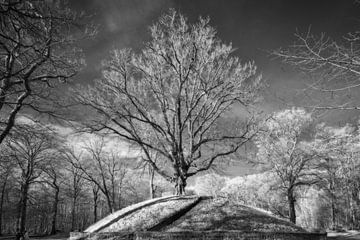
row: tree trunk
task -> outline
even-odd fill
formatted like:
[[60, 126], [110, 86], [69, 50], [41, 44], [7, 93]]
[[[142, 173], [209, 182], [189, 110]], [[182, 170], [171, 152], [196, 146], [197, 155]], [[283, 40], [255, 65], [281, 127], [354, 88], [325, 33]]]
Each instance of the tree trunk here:
[[176, 195], [185, 195], [186, 179], [186, 178], [181, 176], [177, 178], [177, 181], [175, 187], [176, 191]]
[[50, 235], [56, 234], [56, 223], [58, 207], [59, 197], [59, 192], [60, 190], [58, 186], [56, 186], [55, 189], [55, 194], [54, 199], [52, 212], [53, 212], [51, 227]]
[[335, 200], [336, 202], [335, 193], [335, 189], [334, 187], [335, 185], [332, 177], [329, 185], [329, 186], [331, 198], [331, 204], [332, 220], [332, 228], [335, 229], [336, 225], [336, 209]]
[[296, 219], [295, 204], [296, 201], [294, 196], [293, 191], [294, 190], [290, 189], [288, 190], [288, 194], [287, 198], [288, 196], [289, 212], [289, 218], [291, 222], [295, 224], [296, 223]]
[[94, 206], [93, 210], [94, 222], [93, 220], [94, 223], [97, 222], [97, 201], [95, 202], [94, 200]]
[[334, 230], [336, 226], [336, 213], [335, 200], [333, 196], [332, 197], [331, 203], [332, 213], [332, 229]]
[[2, 234], [2, 221], [3, 215], [2, 217], [3, 211], [4, 199], [5, 191], [7, 183], [7, 179], [8, 175], [6, 175], [4, 181], [3, 185], [2, 186], [1, 192], [0, 207], [0, 237]]
[[71, 231], [74, 231], [75, 229], [75, 225], [76, 209], [76, 202], [77, 198], [75, 197], [73, 197], [72, 209], [71, 214]]
[[26, 228], [25, 229], [26, 223], [26, 217], [27, 203], [28, 195], [29, 183], [24, 183], [21, 187], [21, 194], [18, 209], [17, 228], [16, 239], [19, 240], [24, 237], [25, 232]]
[[97, 187], [93, 187], [93, 204], [94, 204], [93, 208], [94, 224], [97, 220], [97, 216], [98, 200], [98, 195], [99, 189]]
[[352, 199], [354, 207], [353, 210], [354, 210], [353, 213], [354, 229], [358, 228], [359, 226], [359, 214], [358, 210], [360, 206], [359, 189], [358, 182], [357, 184], [353, 184], [352, 189]]
[[107, 192], [106, 196], [108, 207], [111, 214], [112, 212], [113, 214], [114, 210], [111, 198]]
[[152, 167], [149, 167], [149, 187], [150, 195], [150, 199], [153, 199], [155, 196], [154, 179], [155, 172]]

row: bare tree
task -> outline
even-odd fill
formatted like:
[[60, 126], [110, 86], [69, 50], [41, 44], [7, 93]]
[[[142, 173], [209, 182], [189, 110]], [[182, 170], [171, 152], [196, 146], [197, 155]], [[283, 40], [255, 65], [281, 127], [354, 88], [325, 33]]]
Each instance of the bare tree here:
[[149, 181], [149, 198], [151, 199], [155, 198], [156, 186], [154, 184], [155, 171], [154, 170], [152, 167], [148, 167]]
[[[77, 213], [76, 209], [78, 204], [79, 199], [84, 191], [84, 183], [83, 172], [71, 164], [69, 164], [66, 168], [67, 175], [70, 179], [70, 181], [66, 182], [66, 186], [67, 190], [66, 193], [69, 197], [71, 200], [71, 221], [70, 230], [73, 231], [75, 230], [76, 224]], [[71, 156], [79, 158], [80, 156], [75, 154]]]
[[327, 127], [323, 124], [320, 124], [316, 132], [314, 144], [314, 147], [318, 153], [319, 157], [318, 166], [320, 170], [317, 177], [321, 180], [319, 185], [329, 194], [331, 208], [332, 222], [332, 226], [334, 229], [337, 225], [337, 207], [338, 196], [340, 188], [342, 188], [341, 183], [342, 168], [341, 166], [343, 163], [342, 159], [343, 157], [344, 147], [349, 140], [349, 130], [351, 130], [348, 125], [347, 131], [337, 131], [343, 134], [336, 133], [336, 128], [331, 127]]
[[318, 181], [313, 177], [312, 166], [312, 161], [315, 155], [304, 139], [304, 135], [312, 120], [310, 114], [300, 109], [292, 109], [279, 112], [274, 114], [274, 116], [266, 121], [264, 128], [258, 135], [256, 140], [256, 144], [258, 148], [257, 160], [267, 168], [273, 171], [280, 180], [280, 187], [286, 194], [289, 208], [289, 218], [291, 222], [296, 223], [296, 218], [295, 206], [296, 200], [296, 190], [301, 186], [305, 185], [310, 186]]
[[[345, 214], [350, 221], [346, 223], [355, 228], [360, 216], [357, 210], [360, 206], [359, 187], [359, 178], [358, 174], [360, 163], [358, 159], [359, 155], [359, 136], [356, 128], [348, 124], [342, 127], [332, 127], [321, 124], [318, 128], [315, 140], [313, 146], [316, 150], [319, 157], [318, 166], [319, 170], [318, 177], [320, 179], [321, 187], [328, 193], [330, 201], [332, 218], [332, 227], [337, 227], [340, 221], [341, 215]], [[347, 197], [347, 204], [346, 211], [342, 211], [339, 203], [345, 199]]]
[[98, 207], [99, 197], [99, 193], [100, 189], [99, 188], [96, 184], [92, 183], [91, 185], [93, 197], [93, 222], [95, 223], [97, 221], [98, 217]]
[[60, 199], [60, 191], [61, 187], [65, 180], [64, 173], [64, 163], [66, 162], [62, 161], [62, 160], [60, 152], [56, 151], [51, 157], [53, 160], [47, 166], [46, 165], [44, 170], [45, 174], [44, 180], [54, 191], [54, 198], [52, 206], [51, 226], [50, 233], [51, 234], [56, 234], [57, 219], [58, 207]]
[[[97, 115], [85, 123], [89, 131], [106, 131], [121, 137], [135, 146], [157, 173], [175, 184], [178, 194], [184, 194], [188, 177], [209, 169], [216, 161], [236, 152], [251, 136], [251, 124], [246, 119], [249, 115], [245, 108], [257, 100], [257, 91], [261, 84], [261, 77], [256, 75], [256, 66], [251, 62], [242, 64], [238, 58], [232, 55], [234, 48], [230, 45], [224, 44], [217, 38], [215, 29], [208, 25], [209, 19], [201, 19], [196, 24], [190, 25], [185, 17], [173, 10], [161, 17], [159, 21], [150, 28], [152, 41], [146, 44], [139, 54], [135, 54], [128, 50], [114, 50], [109, 60], [105, 61], [103, 78], [95, 82], [95, 86], [76, 90], [75, 97], [78, 102], [94, 110]], [[234, 110], [237, 107], [242, 114], [242, 122], [231, 123], [228, 113]], [[154, 160], [155, 152], [168, 163], [163, 167], [159, 166]]]
[[1, 152], [0, 163], [0, 187], [1, 191], [0, 204], [0, 237], [3, 233], [2, 231], [3, 219], [3, 212], [5, 199], [5, 195], [8, 190], [8, 186], [10, 183], [14, 170], [15, 167], [10, 156], [9, 149], [7, 149], [5, 145], [0, 148], [1, 149], [0, 154]]
[[[141, 158], [138, 158], [137, 163], [134, 169], [139, 170], [141, 171], [141, 175], [144, 175], [148, 177], [149, 185], [149, 198], [151, 199], [155, 198], [155, 196], [157, 188], [156, 184], [154, 182], [156, 174], [156, 172], [153, 168], [153, 165], [152, 165], [147, 161]], [[153, 156], [152, 157], [152, 158], [155, 164], [159, 166], [160, 165], [159, 160], [159, 155], [158, 153], [154, 153], [157, 155]]]
[[83, 63], [80, 49], [76, 47], [75, 42], [79, 35], [79, 31], [84, 32], [83, 29], [76, 27], [75, 23], [79, 24], [76, 19], [76, 15], [57, 1], [38, 1], [22, 0], [16, 1], [8, 0], [0, 1], [0, 110], [1, 114], [0, 123], [0, 143], [4, 140], [14, 125], [17, 114], [26, 108], [42, 113], [47, 113], [55, 115], [54, 108], [49, 108], [50, 102], [55, 102], [55, 86], [62, 82], [66, 82], [70, 78], [75, 75]]
[[[303, 71], [306, 75], [310, 76], [311, 81], [306, 90], [308, 96], [315, 96], [309, 93], [315, 91], [317, 95], [321, 93], [323, 99], [325, 95], [331, 96], [331, 98], [328, 97], [325, 102], [312, 98], [319, 102], [314, 106], [318, 109], [330, 109], [353, 110], [359, 110], [360, 106], [350, 96], [356, 95], [360, 85], [359, 79], [360, 73], [360, 31], [350, 33], [339, 40], [334, 40], [324, 34], [324, 33], [319, 36], [314, 35], [309, 28], [308, 32], [302, 34], [297, 32], [295, 35], [296, 39], [294, 44], [288, 48], [281, 49], [271, 52], [275, 57], [280, 58], [283, 62], [291, 65]], [[329, 98], [333, 103], [329, 106]]]
[[50, 136], [48, 129], [45, 129], [38, 126], [30, 125], [26, 125], [19, 129], [21, 130], [15, 132], [7, 142], [7, 145], [10, 150], [11, 156], [16, 163], [19, 174], [18, 178], [20, 187], [20, 199], [18, 205], [17, 230], [17, 240], [24, 236], [26, 226], [28, 195], [30, 186], [37, 182], [43, 174], [46, 166], [48, 164], [55, 145], [55, 141], [54, 137]]
[[114, 212], [116, 208], [120, 208], [120, 191], [117, 191], [117, 188], [121, 188], [123, 182], [122, 182], [126, 174], [126, 167], [123, 161], [115, 154], [106, 152], [104, 148], [105, 144], [104, 139], [100, 139], [102, 140], [90, 143], [84, 148], [83, 157], [75, 157], [74, 151], [68, 151], [67, 156], [72, 165], [83, 173], [83, 177], [87, 180], [95, 184], [105, 196], [108, 207], [110, 212]]

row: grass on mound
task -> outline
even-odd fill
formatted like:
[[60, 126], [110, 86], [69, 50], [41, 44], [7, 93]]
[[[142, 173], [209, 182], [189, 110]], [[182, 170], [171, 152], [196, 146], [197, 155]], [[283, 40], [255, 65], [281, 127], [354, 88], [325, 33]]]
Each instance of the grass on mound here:
[[260, 231], [265, 232], [277, 231], [278, 232], [305, 232], [305, 230], [292, 223], [270, 215], [256, 209], [231, 202], [225, 199], [204, 199], [190, 211], [174, 222], [174, 223], [163, 229], [163, 231], [199, 231], [222, 230]]
[[107, 227], [103, 228], [100, 232], [105, 232], [128, 231], [137, 231], [146, 230], [162, 222], [162, 220], [170, 217], [177, 212], [187, 207], [197, 201], [199, 197], [190, 197], [184, 196], [162, 201], [153, 205], [148, 206], [140, 209], [120, 219], [116, 222]]

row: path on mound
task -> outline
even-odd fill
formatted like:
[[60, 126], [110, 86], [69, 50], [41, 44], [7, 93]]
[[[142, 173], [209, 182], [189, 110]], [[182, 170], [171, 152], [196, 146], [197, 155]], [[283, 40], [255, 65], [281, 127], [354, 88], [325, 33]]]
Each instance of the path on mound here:
[[197, 196], [170, 196], [148, 200], [122, 209], [108, 216], [87, 228], [84, 232], [86, 233], [107, 232], [128, 231], [151, 230], [155, 230], [170, 223], [187, 212], [201, 200], [201, 197]]

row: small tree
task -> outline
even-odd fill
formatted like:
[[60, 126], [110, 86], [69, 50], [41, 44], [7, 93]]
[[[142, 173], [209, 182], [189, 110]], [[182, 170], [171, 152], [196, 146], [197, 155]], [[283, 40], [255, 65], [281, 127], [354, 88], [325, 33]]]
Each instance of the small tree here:
[[268, 168], [274, 171], [277, 176], [280, 179], [281, 187], [286, 193], [289, 207], [289, 217], [291, 222], [295, 223], [296, 221], [295, 205], [296, 199], [296, 191], [299, 186], [310, 185], [315, 183], [312, 177], [311, 167], [312, 163], [313, 155], [309, 149], [311, 149], [308, 144], [304, 141], [306, 136], [306, 132], [312, 120], [311, 115], [300, 109], [291, 109], [276, 113], [268, 120], [266, 122], [264, 126], [264, 131], [260, 132], [256, 140], [256, 144], [258, 148], [257, 159]]
[[[251, 104], [256, 100], [261, 78], [256, 75], [256, 66], [251, 62], [242, 64], [238, 58], [233, 56], [234, 48], [230, 45], [224, 44], [217, 38], [215, 29], [209, 26], [209, 19], [200, 18], [198, 23], [190, 25], [185, 17], [175, 11], [171, 11], [161, 17], [159, 21], [150, 28], [152, 40], [136, 55], [129, 50], [114, 50], [109, 60], [104, 62], [103, 78], [95, 81], [95, 86], [79, 89], [75, 93], [76, 100], [98, 113], [96, 117], [90, 118], [85, 124], [90, 131], [106, 131], [121, 137], [135, 146], [157, 173], [175, 184], [178, 194], [184, 194], [187, 179], [200, 172], [208, 170], [214, 162], [237, 151], [251, 136], [252, 130], [250, 122], [245, 120], [248, 115], [243, 108]], [[233, 121], [227, 114], [237, 107], [241, 108], [242, 122]], [[163, 167], [158, 165], [152, 156], [158, 156], [167, 163]]]
[[109, 212], [114, 212], [116, 208], [120, 208], [121, 196], [121, 191], [124, 183], [123, 181], [127, 173], [127, 167], [123, 159], [122, 159], [113, 153], [106, 152], [104, 139], [99, 140], [101, 141], [90, 142], [83, 149], [82, 156], [75, 154], [73, 150], [67, 151], [66, 156], [69, 161], [73, 166], [81, 171], [83, 178], [97, 186], [105, 197], [108, 206]]

